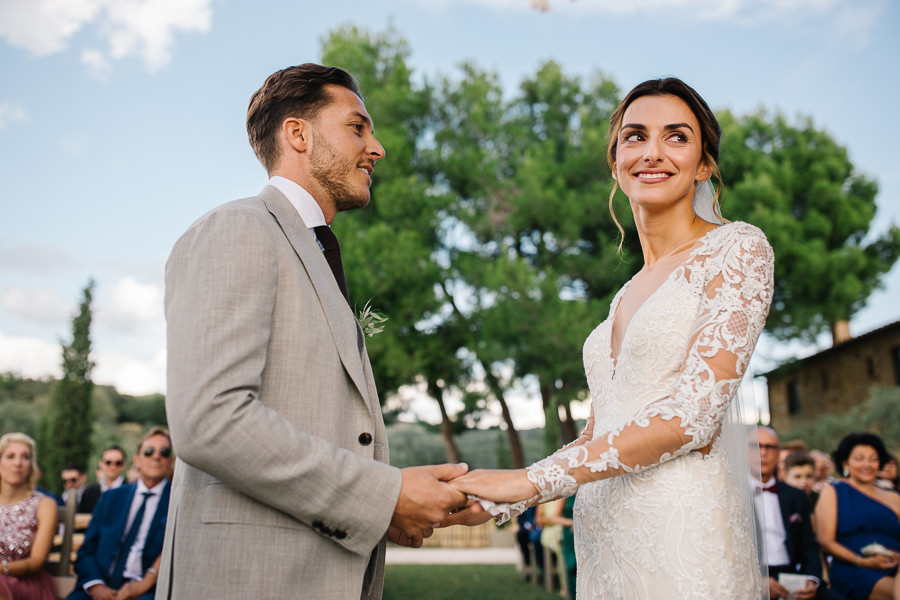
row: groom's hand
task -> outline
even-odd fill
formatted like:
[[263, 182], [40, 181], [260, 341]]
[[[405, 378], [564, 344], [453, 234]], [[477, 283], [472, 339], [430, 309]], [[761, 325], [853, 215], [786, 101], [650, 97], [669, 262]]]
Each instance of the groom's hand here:
[[474, 500], [469, 500], [469, 504], [467, 507], [454, 512], [446, 517], [439, 525], [440, 528], [456, 525], [461, 525], [472, 526], [481, 524], [491, 519], [492, 517], [491, 513], [484, 509], [482, 505]]
[[390, 526], [387, 533], [388, 540], [396, 544], [407, 547], [418, 548], [422, 546], [424, 540], [424, 536], [409, 536], [396, 527]]
[[467, 465], [461, 463], [402, 468], [402, 481], [400, 493], [390, 525], [404, 534], [409, 541], [415, 541], [420, 537], [424, 538], [432, 535], [434, 527], [455, 510], [467, 505], [467, 496], [445, 482], [460, 476], [468, 470]]

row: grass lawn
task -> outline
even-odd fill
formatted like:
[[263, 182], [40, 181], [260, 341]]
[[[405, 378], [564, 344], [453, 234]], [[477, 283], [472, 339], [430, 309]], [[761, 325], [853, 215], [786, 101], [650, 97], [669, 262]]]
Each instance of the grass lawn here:
[[453, 600], [561, 600], [559, 593], [549, 593], [522, 580], [514, 565], [422, 565], [388, 564], [386, 570], [383, 600], [406, 600], [410, 599]]

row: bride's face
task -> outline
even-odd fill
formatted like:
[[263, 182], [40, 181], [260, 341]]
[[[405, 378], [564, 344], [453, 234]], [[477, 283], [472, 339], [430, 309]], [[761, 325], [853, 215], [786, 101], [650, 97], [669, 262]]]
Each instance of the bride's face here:
[[700, 125], [689, 106], [676, 95], [642, 96], [629, 105], [624, 114], [617, 140], [615, 174], [619, 186], [633, 204], [647, 209], [662, 208], [678, 202], [692, 202], [696, 182], [710, 178], [711, 169], [704, 161]]

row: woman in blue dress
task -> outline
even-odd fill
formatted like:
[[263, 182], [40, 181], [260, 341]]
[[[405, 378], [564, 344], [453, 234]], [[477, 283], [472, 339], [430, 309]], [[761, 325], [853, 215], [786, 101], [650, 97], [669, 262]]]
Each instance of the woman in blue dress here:
[[845, 480], [823, 489], [815, 509], [819, 541], [825, 552], [834, 558], [830, 571], [832, 589], [851, 600], [900, 600], [900, 578], [897, 573], [900, 562], [900, 495], [879, 488], [875, 483], [879, 471], [888, 460], [889, 456], [881, 439], [872, 433], [853, 433], [843, 439], [833, 454], [834, 462], [842, 471]]

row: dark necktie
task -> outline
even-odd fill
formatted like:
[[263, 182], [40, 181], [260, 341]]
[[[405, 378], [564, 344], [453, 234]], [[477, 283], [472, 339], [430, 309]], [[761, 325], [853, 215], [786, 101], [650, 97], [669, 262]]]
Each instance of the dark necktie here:
[[319, 241], [322, 245], [324, 250], [323, 254], [343, 295], [349, 304], [349, 298], [346, 280], [341, 259], [340, 246], [336, 237], [329, 226], [326, 225], [322, 226], [318, 226], [314, 228], [315, 234]]
[[123, 571], [132, 546], [135, 541], [143, 519], [148, 498], [154, 495], [151, 491], [147, 491], [143, 493], [143, 499], [127, 533], [119, 548], [113, 570], [110, 576], [110, 586], [114, 589], [120, 588], [123, 583]]

